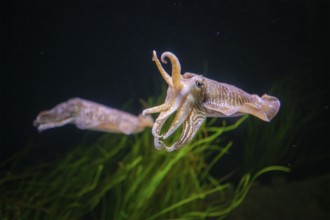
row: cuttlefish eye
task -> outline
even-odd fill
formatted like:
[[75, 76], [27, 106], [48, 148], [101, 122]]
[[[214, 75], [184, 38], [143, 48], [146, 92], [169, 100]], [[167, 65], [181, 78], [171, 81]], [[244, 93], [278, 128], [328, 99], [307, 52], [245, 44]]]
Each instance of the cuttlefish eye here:
[[203, 84], [201, 81], [197, 80], [196, 79], [195, 84], [198, 88], [200, 88], [204, 85]]

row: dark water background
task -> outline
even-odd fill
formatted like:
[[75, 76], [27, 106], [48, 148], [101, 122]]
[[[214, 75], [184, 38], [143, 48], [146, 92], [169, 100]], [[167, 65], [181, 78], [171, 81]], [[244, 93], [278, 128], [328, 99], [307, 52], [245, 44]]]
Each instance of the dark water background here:
[[[171, 1], [124, 3], [107, 3], [100, 1], [90, 4], [67, 3], [66, 1], [43, 1], [17, 2], [1, 1], [1, 75], [0, 79], [1, 99], [0, 109], [1, 143], [0, 160], [5, 158], [30, 144], [38, 144], [48, 146], [38, 157], [43, 158], [74, 147], [87, 134], [96, 138], [100, 133], [81, 131], [72, 126], [54, 129], [39, 134], [31, 124], [38, 113], [72, 97], [80, 97], [121, 109], [130, 99], [131, 103], [125, 110], [138, 115], [142, 110], [139, 100], [159, 95], [161, 85], [166, 85], [151, 60], [152, 50], [157, 50], [159, 55], [166, 50], [176, 54], [181, 62], [183, 72], [188, 71], [202, 74], [215, 80], [232, 84], [252, 93], [262, 94], [267, 93], [273, 83], [291, 73], [306, 74], [310, 76], [312, 88], [320, 88], [324, 91], [329, 90], [329, 40], [330, 19], [329, 3], [325, 1], [231, 1], [175, 2]], [[313, 146], [303, 146], [321, 155], [329, 154], [329, 126], [314, 132], [319, 133], [318, 139], [312, 140]], [[321, 97], [322, 115], [315, 123], [324, 122], [329, 111], [329, 96]], [[328, 165], [324, 162], [320, 166], [324, 168]], [[234, 153], [241, 154], [238, 149]]]

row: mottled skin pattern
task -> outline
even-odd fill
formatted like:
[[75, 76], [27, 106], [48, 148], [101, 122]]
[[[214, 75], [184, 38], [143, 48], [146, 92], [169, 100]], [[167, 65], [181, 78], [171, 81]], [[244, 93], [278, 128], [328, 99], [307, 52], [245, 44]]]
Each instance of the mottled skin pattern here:
[[84, 129], [114, 133], [122, 133], [127, 135], [143, 131], [147, 127], [153, 127], [153, 120], [150, 116], [146, 118], [141, 116], [135, 116], [129, 113], [112, 108], [90, 101], [79, 98], [74, 98], [59, 104], [50, 110], [39, 113], [33, 124], [41, 131], [56, 127], [60, 127], [67, 124], [75, 124], [80, 129]]
[[[142, 113], [143, 116], [154, 113], [160, 113], [153, 126], [152, 131], [154, 138], [154, 144], [157, 149], [164, 149], [170, 152], [180, 148], [191, 141], [201, 125], [207, 117], [228, 117], [239, 116], [245, 114], [251, 114], [265, 121], [270, 121], [278, 112], [280, 105], [279, 100], [275, 97], [267, 95], [259, 96], [254, 94], [250, 94], [234, 86], [227, 84], [218, 82], [199, 75], [187, 72], [181, 75], [181, 66], [176, 56], [170, 52], [164, 52], [161, 56], [161, 62], [166, 63], [165, 57], [170, 60], [172, 67], [172, 76], [169, 75], [163, 68], [157, 56], [155, 51], [153, 51], [153, 61], [155, 61], [156, 65], [162, 76], [168, 85], [167, 95], [164, 103], [158, 106], [146, 109]], [[166, 139], [183, 124], [183, 129], [180, 138], [169, 147], [160, 139]], [[176, 113], [169, 129], [165, 134], [161, 134], [162, 127], [170, 116], [176, 112]]]

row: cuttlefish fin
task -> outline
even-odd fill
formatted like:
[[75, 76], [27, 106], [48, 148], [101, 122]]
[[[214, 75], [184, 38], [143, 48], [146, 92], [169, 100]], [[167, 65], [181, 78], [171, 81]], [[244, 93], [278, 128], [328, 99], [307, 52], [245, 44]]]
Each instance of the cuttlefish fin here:
[[254, 96], [256, 101], [253, 103], [245, 103], [239, 108], [239, 112], [250, 114], [255, 116], [262, 120], [269, 122], [277, 113], [280, 107], [280, 101], [275, 97], [266, 94], [261, 97], [261, 98], [256, 95], [251, 95]]
[[221, 107], [223, 108], [221, 108], [216, 111], [218, 111], [222, 113], [227, 116], [231, 116], [235, 114], [238, 110], [235, 108]]
[[222, 106], [215, 104], [217, 103], [212, 103], [207, 102], [203, 103], [204, 107], [208, 110], [215, 111], [213, 112], [220, 113], [221, 116], [232, 116], [236, 114], [238, 110], [238, 108]]

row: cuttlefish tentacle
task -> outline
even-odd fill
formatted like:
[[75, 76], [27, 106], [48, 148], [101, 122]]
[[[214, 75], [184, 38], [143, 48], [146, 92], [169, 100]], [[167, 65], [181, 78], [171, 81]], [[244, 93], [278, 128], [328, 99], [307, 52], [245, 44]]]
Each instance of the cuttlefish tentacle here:
[[205, 111], [197, 108], [194, 108], [186, 119], [183, 124], [183, 129], [181, 134], [179, 140], [176, 141], [172, 146], [168, 147], [162, 141], [162, 144], [166, 151], [171, 152], [180, 148], [184, 146], [185, 144], [190, 142], [194, 137], [200, 127], [205, 120], [206, 118]]
[[[190, 128], [187, 124], [194, 124], [189, 122], [188, 117], [195, 118], [194, 115], [193, 110], [199, 109], [202, 113], [197, 115], [206, 115], [200, 109], [202, 109], [202, 85], [203, 77], [198, 75], [189, 73], [181, 77], [181, 66], [176, 56], [169, 52], [164, 52], [161, 56], [161, 62], [166, 63], [165, 57], [170, 60], [172, 67], [171, 80], [159, 61], [155, 52], [153, 54], [153, 59], [156, 63], [157, 67], [164, 79], [169, 85], [164, 105], [172, 107], [166, 109], [159, 107], [147, 109], [142, 112], [144, 114], [160, 112], [160, 114], [156, 120], [152, 130], [152, 133], [154, 137], [154, 143], [156, 148], [159, 149], [165, 148], [170, 151], [184, 145], [184, 141], [189, 141], [193, 138], [189, 134], [195, 134], [194, 129]], [[183, 133], [179, 140], [174, 143], [170, 148], [159, 138], [167, 139], [176, 130], [184, 123], [185, 124]], [[160, 134], [163, 126], [167, 120], [174, 112], [177, 112], [168, 131], [163, 135]]]
[[[142, 112], [142, 116], [143, 115], [161, 112], [156, 120], [154, 125], [152, 129], [152, 135], [156, 138], [154, 142], [158, 144], [158, 138], [161, 138], [163, 136], [160, 134], [163, 126], [166, 121], [179, 107], [183, 97], [177, 98], [178, 95], [182, 86], [180, 81], [181, 73], [180, 75], [181, 66], [176, 56], [172, 52], [167, 52], [163, 53], [161, 57], [161, 61], [165, 64], [168, 62], [164, 59], [167, 58], [170, 60], [172, 67], [172, 77], [165, 71], [160, 62], [155, 51], [153, 51], [153, 61], [155, 62], [158, 69], [164, 79], [169, 86], [169, 88], [166, 99], [164, 104], [151, 108], [146, 109]], [[160, 148], [162, 146], [157, 144]]]
[[193, 103], [189, 102], [184, 102], [183, 105], [181, 105], [177, 111], [177, 113], [174, 118], [169, 129], [168, 130], [163, 136], [164, 139], [168, 138], [171, 134], [172, 135], [175, 130], [182, 125], [183, 122], [187, 119], [189, 115], [192, 110]]
[[[150, 114], [155, 113], [169, 111], [169, 114], [172, 114], [176, 109], [173, 110], [173, 105], [179, 104], [178, 103], [178, 101], [174, 102], [174, 101], [179, 90], [181, 88], [180, 77], [181, 66], [176, 56], [170, 52], [166, 52], [162, 54], [161, 59], [163, 63], [168, 63], [165, 59], [165, 57], [169, 58], [171, 62], [172, 68], [172, 77], [165, 71], [160, 62], [155, 51], [153, 51], [153, 61], [155, 61], [157, 67], [164, 79], [166, 81], [170, 88], [169, 90], [164, 104], [150, 108], [146, 109], [142, 112], [142, 115]], [[162, 116], [167, 119], [167, 114], [166, 116]]]
[[168, 111], [171, 107], [172, 106], [171, 103], [164, 103], [164, 104], [150, 108], [146, 109], [142, 112], [142, 115], [145, 116], [148, 114], [158, 113], [160, 112], [164, 112]]
[[[181, 67], [180, 63], [178, 59], [173, 53], [169, 52], [164, 52], [161, 56], [161, 61], [165, 64], [167, 63], [165, 59], [166, 58], [168, 58], [170, 60], [172, 67], [172, 76], [173, 88], [177, 91], [181, 90], [183, 86], [180, 80], [181, 76]], [[155, 56], [154, 60], [158, 60], [157, 56]]]
[[[165, 139], [173, 133], [186, 119], [191, 111], [192, 105], [191, 103], [185, 103], [185, 104], [181, 106], [178, 110], [176, 115], [172, 122], [171, 126], [165, 134], [166, 135], [160, 135], [161, 131], [162, 128], [166, 121], [171, 115], [171, 114], [175, 112], [168, 111], [170, 112], [161, 112], [158, 118], [156, 119], [155, 124], [152, 129], [152, 133], [155, 138], [154, 140], [155, 146], [158, 150], [162, 148], [167, 147], [164, 142], [158, 140], [161, 138]], [[171, 109], [175, 111], [175, 108]]]
[[[155, 62], [158, 69], [164, 79], [169, 86], [169, 87], [173, 88], [173, 86], [172, 77], [170, 76], [169, 75], [162, 66], [158, 58], [155, 50], [154, 49], [153, 54], [152, 60]], [[161, 61], [165, 63], [166, 63], [165, 59], [164, 61]]]
[[165, 103], [159, 106], [158, 106], [144, 110], [142, 113], [143, 116], [145, 116], [148, 114], [156, 113], [160, 112], [160, 114], [156, 120], [152, 129], [152, 132], [153, 136], [159, 137], [163, 137], [160, 134], [161, 130], [163, 126], [166, 121], [176, 109], [174, 108], [177, 106], [171, 103], [166, 103], [165, 101]]
[[171, 112], [172, 114], [174, 110], [166, 112], [161, 112], [159, 116], [158, 117], [155, 122], [155, 126], [153, 126], [152, 131], [153, 136], [155, 136], [159, 138], [162, 137], [161, 132], [162, 128], [166, 121], [171, 115]]

